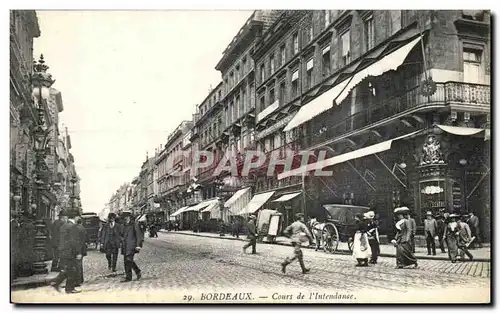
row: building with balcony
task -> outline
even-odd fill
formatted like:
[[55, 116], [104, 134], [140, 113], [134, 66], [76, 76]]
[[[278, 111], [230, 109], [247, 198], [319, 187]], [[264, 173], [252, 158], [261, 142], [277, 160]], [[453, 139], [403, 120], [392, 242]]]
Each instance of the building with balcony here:
[[[325, 218], [321, 204], [336, 203], [366, 206], [377, 211], [383, 223], [382, 232], [392, 233], [393, 208], [402, 205], [410, 207], [416, 215], [417, 224], [421, 225], [426, 211], [464, 213], [473, 210], [479, 217], [486, 236], [490, 226], [489, 140], [490, 108], [490, 31], [489, 12], [437, 11], [395, 11], [346, 10], [342, 11], [285, 11], [262, 37], [255, 49], [254, 57], [257, 70], [257, 119], [255, 139], [265, 152], [283, 149], [308, 150], [314, 153], [306, 167], [295, 161], [291, 170], [277, 173], [275, 177], [261, 177], [256, 184], [256, 191], [275, 191], [274, 198], [283, 186], [289, 186], [286, 192], [303, 193], [300, 207], [310, 216]], [[320, 177], [310, 174], [318, 169], [333, 171], [333, 175]], [[325, 153], [323, 162], [317, 162], [321, 151]]]
[[177, 210], [186, 205], [186, 200], [188, 185], [190, 177], [188, 162], [190, 159], [190, 150], [184, 153], [190, 144], [189, 140], [187, 139], [193, 126], [193, 121], [182, 121], [168, 137], [163, 149], [160, 149], [155, 161], [155, 165], [158, 169], [158, 195], [157, 200], [160, 205], [161, 210], [169, 217]]

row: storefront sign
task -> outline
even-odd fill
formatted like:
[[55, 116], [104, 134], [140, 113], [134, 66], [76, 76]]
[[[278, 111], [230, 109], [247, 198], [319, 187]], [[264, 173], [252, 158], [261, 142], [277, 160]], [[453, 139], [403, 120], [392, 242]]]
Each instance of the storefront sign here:
[[286, 117], [278, 121], [273, 125], [260, 132], [255, 135], [255, 140], [259, 140], [271, 134], [284, 127], [290, 122], [293, 117], [293, 115], [289, 115]]

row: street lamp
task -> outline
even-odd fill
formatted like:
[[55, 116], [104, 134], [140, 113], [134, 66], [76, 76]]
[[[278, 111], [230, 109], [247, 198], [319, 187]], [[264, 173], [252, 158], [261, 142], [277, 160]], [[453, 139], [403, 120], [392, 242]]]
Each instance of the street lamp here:
[[47, 264], [45, 263], [47, 252], [46, 242], [47, 238], [46, 225], [43, 219], [47, 212], [43, 209], [41, 201], [42, 190], [47, 189], [45, 181], [47, 172], [44, 169], [44, 160], [47, 152], [48, 136], [50, 132], [45, 124], [44, 104], [50, 97], [50, 88], [54, 82], [50, 73], [47, 73], [48, 67], [45, 62], [42, 54], [39, 61], [34, 63], [34, 72], [30, 76], [30, 80], [33, 86], [33, 98], [36, 99], [36, 105], [38, 113], [37, 119], [33, 133], [35, 149], [35, 175], [36, 203], [32, 203], [32, 209], [36, 211], [35, 231], [36, 230], [34, 249], [35, 255], [35, 260], [33, 264], [33, 272], [36, 274], [44, 274], [48, 273]]
[[468, 162], [466, 159], [462, 158], [457, 162], [463, 167], [463, 183], [464, 201], [464, 208], [465, 212], [468, 212], [467, 199], [467, 166]]

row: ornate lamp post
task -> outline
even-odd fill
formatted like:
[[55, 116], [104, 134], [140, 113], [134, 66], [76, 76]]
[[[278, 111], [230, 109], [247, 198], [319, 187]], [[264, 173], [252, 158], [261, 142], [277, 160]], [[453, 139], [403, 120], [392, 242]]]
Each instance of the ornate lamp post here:
[[45, 124], [44, 105], [45, 101], [50, 97], [50, 88], [55, 81], [52, 78], [51, 74], [47, 73], [48, 66], [46, 65], [42, 54], [39, 62], [34, 64], [34, 72], [30, 78], [33, 88], [33, 95], [36, 100], [38, 114], [36, 124], [33, 133], [35, 148], [35, 175], [36, 203], [32, 204], [32, 209], [34, 209], [36, 214], [35, 228], [36, 232], [34, 245], [35, 259], [33, 266], [33, 272], [36, 274], [43, 274], [48, 273], [47, 266], [45, 262], [47, 254], [47, 249], [46, 244], [47, 236], [46, 225], [44, 221], [47, 210], [43, 207], [41, 198], [43, 190], [49, 189], [46, 180], [48, 174], [45, 168], [44, 160], [47, 152], [48, 136], [50, 132]]
[[73, 213], [73, 214], [77, 214], [80, 212], [77, 212], [77, 205], [76, 201], [77, 201], [79, 197], [76, 194], [76, 190], [75, 190], [78, 179], [77, 180], [76, 176], [72, 176], [72, 177], [70, 180], [71, 188], [72, 188], [71, 192], [70, 201], [71, 203], [70, 208]]

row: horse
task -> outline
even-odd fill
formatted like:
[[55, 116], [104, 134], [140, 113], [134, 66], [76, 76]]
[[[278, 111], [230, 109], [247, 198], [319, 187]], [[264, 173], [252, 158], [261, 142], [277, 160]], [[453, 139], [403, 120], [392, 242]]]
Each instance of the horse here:
[[325, 237], [324, 228], [326, 224], [327, 223], [319, 223], [316, 218], [313, 218], [309, 220], [307, 225], [310, 229], [312, 235], [316, 244], [315, 252], [316, 251], [318, 251], [321, 246], [322, 242], [324, 247]]

